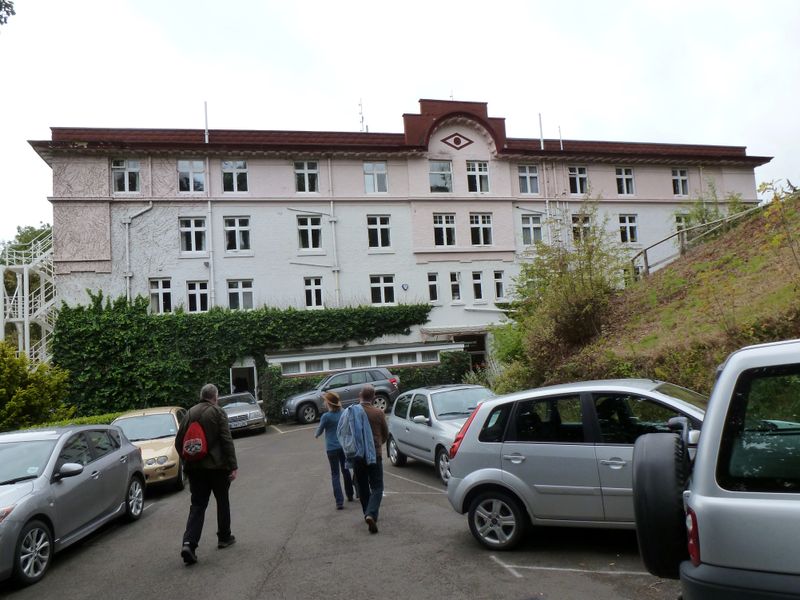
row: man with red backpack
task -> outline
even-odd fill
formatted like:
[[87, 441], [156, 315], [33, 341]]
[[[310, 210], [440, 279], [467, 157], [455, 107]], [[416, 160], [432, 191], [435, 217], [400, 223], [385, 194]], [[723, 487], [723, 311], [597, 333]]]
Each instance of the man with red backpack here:
[[217, 503], [217, 523], [218, 549], [226, 548], [235, 543], [235, 537], [231, 534], [229, 492], [230, 483], [236, 478], [238, 466], [233, 442], [226, 413], [218, 405], [218, 390], [212, 383], [202, 387], [200, 401], [188, 411], [180, 426], [176, 436], [175, 445], [184, 462], [184, 468], [189, 480], [191, 496], [191, 505], [182, 544], [181, 556], [187, 566], [197, 562], [196, 551], [202, 532], [206, 509], [212, 492]]

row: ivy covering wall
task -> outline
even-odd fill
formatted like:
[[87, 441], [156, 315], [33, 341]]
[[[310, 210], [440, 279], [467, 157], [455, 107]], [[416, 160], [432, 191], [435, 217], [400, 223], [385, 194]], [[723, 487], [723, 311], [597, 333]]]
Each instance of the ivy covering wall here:
[[252, 357], [260, 374], [266, 370], [264, 354], [326, 344], [361, 344], [385, 335], [410, 333], [410, 327], [426, 323], [431, 307], [426, 304], [374, 307], [370, 306], [310, 311], [264, 308], [248, 311], [213, 309], [206, 313], [190, 314], [179, 312], [161, 315], [149, 314], [147, 298], [139, 297], [130, 302], [123, 298], [111, 301], [90, 293], [91, 305], [74, 307], [62, 306], [56, 323], [53, 346], [53, 363], [70, 372], [69, 402], [77, 408], [77, 415], [89, 415], [163, 405], [189, 405], [194, 403], [203, 384], [213, 382], [222, 390], [228, 390], [230, 367], [244, 357]]

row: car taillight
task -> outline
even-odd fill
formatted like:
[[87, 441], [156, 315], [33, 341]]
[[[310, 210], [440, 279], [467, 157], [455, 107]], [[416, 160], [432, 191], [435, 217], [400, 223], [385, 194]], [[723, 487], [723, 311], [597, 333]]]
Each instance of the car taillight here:
[[471, 423], [480, 407], [480, 403], [475, 409], [474, 409], [457, 434], [451, 447], [449, 455], [450, 459], [455, 458], [456, 454], [463, 439]]
[[688, 551], [690, 559], [693, 565], [697, 567], [701, 564], [699, 540], [699, 534], [696, 515], [691, 508], [687, 510], [686, 523], [688, 543]]
[[398, 386], [398, 379], [395, 377], [393, 377], [388, 380], [393, 386], [397, 388]]

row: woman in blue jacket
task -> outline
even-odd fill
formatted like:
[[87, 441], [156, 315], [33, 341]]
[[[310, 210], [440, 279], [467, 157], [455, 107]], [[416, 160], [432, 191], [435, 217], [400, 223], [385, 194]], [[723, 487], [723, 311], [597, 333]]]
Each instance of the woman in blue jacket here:
[[323, 396], [328, 411], [322, 415], [314, 438], [318, 438], [324, 431], [325, 437], [326, 451], [330, 466], [332, 486], [337, 509], [342, 509], [344, 501], [340, 479], [340, 469], [344, 480], [344, 488], [348, 501], [353, 501], [354, 490], [350, 471], [345, 466], [345, 456], [337, 435], [337, 426], [342, 413], [341, 400], [335, 392], [325, 392]]

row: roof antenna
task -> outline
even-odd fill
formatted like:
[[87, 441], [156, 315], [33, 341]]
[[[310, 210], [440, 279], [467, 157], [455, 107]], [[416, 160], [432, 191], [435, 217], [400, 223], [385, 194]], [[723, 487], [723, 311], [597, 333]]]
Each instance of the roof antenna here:
[[563, 146], [563, 142], [560, 124], [558, 127], [559, 135], [560, 149], [562, 152], [564, 148]]
[[450, 100], [453, 101], [454, 99], [454, 97], [452, 88], [451, 87]]
[[208, 118], [207, 102], [208, 101], [204, 101], [204, 106], [205, 126], [205, 130], [204, 135], [205, 143], [208, 144], [209, 142]]
[[359, 99], [359, 110], [360, 126], [360, 130], [361, 132], [365, 132], [365, 121], [363, 111], [363, 106], [362, 99]]
[[543, 134], [542, 121], [542, 117], [541, 113], [538, 114], [539, 118], [540, 138], [540, 149], [544, 151], [544, 141]]

